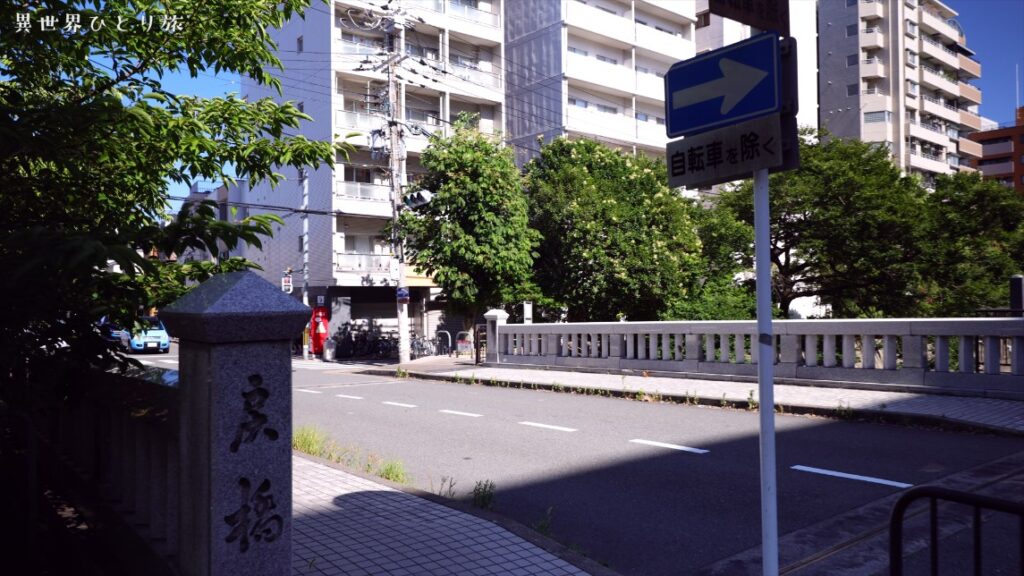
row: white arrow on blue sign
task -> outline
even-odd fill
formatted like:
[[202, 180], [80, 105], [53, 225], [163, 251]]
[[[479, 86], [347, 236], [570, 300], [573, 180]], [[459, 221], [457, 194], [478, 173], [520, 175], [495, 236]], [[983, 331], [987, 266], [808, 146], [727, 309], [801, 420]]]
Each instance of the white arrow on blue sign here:
[[674, 64], [665, 75], [666, 131], [670, 138], [696, 134], [777, 112], [781, 106], [781, 86], [779, 68], [779, 36], [774, 33], [765, 33], [741, 42]]

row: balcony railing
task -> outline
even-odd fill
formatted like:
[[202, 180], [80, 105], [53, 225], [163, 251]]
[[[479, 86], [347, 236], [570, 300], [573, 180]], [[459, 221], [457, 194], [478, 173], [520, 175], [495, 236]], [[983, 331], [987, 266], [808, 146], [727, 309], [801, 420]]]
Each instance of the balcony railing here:
[[360, 182], [353, 182], [340, 180], [336, 182], [336, 195], [342, 197], [379, 202], [390, 202], [390, 188], [384, 185]]
[[362, 130], [368, 130], [378, 128], [382, 125], [383, 118], [362, 113], [346, 111], [338, 111], [337, 118], [338, 126], [346, 128], [354, 128]]
[[409, 121], [432, 126], [439, 126], [440, 122], [439, 118], [440, 114], [438, 111], [410, 107], [406, 109], [406, 120]]
[[958, 55], [957, 52], [953, 51], [943, 44], [939, 42], [928, 36], [922, 35], [921, 38], [925, 43], [939, 47], [943, 51], [955, 57]]
[[957, 79], [953, 76], [947, 73], [936, 68], [930, 66], [926, 64], [922, 64], [922, 69], [927, 72], [936, 75], [949, 82], [955, 84], [957, 83]]
[[471, 67], [453, 62], [448, 62], [448, 70], [452, 75], [471, 83], [493, 88], [501, 88], [501, 83], [500, 78], [496, 73], [487, 72]]
[[453, 16], [465, 19], [485, 25], [497, 27], [500, 23], [499, 14], [478, 9], [470, 6], [455, 2], [450, 2], [448, 8], [448, 13]]
[[[891, 94], [887, 89], [883, 88], [870, 88], [863, 90], [863, 95], [882, 95], [887, 96]], [[864, 0], [867, 1], [875, 1], [873, 0]]]
[[362, 41], [343, 40], [341, 42], [341, 52], [345, 54], [359, 54], [370, 55], [383, 53], [385, 50], [384, 43], [370, 40]]
[[353, 253], [335, 253], [335, 266], [336, 270], [346, 272], [385, 273], [390, 273], [391, 269], [391, 265], [394, 260], [393, 255], [389, 254]]

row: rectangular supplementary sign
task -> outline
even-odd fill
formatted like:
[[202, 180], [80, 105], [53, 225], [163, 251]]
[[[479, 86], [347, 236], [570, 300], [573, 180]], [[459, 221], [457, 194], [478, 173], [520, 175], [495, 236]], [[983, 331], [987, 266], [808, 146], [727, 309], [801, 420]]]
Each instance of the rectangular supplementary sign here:
[[666, 131], [669, 138], [696, 134], [750, 119], [778, 112], [781, 106], [781, 81], [779, 67], [779, 43], [777, 34], [767, 33], [672, 65], [665, 76]]
[[789, 37], [789, 0], [709, 0], [708, 6], [710, 13], [749, 25], [764, 31], [774, 31], [785, 37]]
[[667, 146], [667, 160], [669, 176], [669, 186], [673, 188], [683, 186], [692, 188], [709, 186], [720, 183], [750, 177], [755, 170], [776, 167], [783, 163], [780, 121], [779, 114], [751, 120], [713, 131], [670, 142]]

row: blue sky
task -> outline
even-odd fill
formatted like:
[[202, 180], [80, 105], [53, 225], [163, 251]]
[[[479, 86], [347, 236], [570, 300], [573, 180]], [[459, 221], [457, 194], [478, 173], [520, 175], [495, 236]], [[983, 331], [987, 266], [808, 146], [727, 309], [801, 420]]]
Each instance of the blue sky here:
[[[1010, 123], [1014, 121], [1015, 99], [1015, 65], [1020, 66], [1020, 82], [1024, 84], [1024, 0], [945, 0], [946, 5], [960, 13], [958, 20], [965, 33], [967, 46], [976, 52], [976, 59], [982, 64], [982, 77], [973, 83], [982, 91], [981, 115], [1001, 123]], [[1021, 105], [1024, 105], [1024, 87], [1021, 87]]]

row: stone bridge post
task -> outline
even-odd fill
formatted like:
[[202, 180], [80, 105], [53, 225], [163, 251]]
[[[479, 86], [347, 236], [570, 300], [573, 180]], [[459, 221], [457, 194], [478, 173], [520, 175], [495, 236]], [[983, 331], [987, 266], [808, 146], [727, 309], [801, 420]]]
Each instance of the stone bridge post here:
[[180, 342], [180, 445], [182, 463], [178, 517], [180, 532], [180, 565], [183, 576], [289, 574], [291, 570], [292, 489], [291, 478], [291, 340], [301, 332], [309, 316], [308, 308], [249, 270], [215, 276], [160, 312], [163, 321]]

